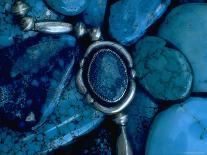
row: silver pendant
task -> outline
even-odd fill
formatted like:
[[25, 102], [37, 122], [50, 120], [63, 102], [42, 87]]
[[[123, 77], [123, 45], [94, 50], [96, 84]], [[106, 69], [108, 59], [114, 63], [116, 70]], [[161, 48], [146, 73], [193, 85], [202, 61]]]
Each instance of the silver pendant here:
[[[83, 58], [80, 63], [80, 69], [78, 73], [76, 81], [79, 89], [81, 93], [85, 95], [87, 102], [91, 104], [98, 110], [108, 115], [116, 115], [114, 120], [121, 128], [121, 134], [117, 141], [117, 152], [119, 155], [123, 154], [128, 155], [132, 154], [132, 150], [128, 141], [125, 128], [127, 120], [127, 115], [121, 112], [130, 104], [134, 97], [136, 89], [135, 79], [135, 73], [133, 69], [133, 62], [131, 57], [129, 53], [120, 45], [113, 42], [107, 41], [98, 41], [89, 46]], [[114, 68], [110, 65], [116, 65], [118, 64], [117, 60], [120, 62], [118, 66], [122, 66], [119, 68]], [[114, 87], [114, 90], [118, 92], [113, 93], [113, 86], [113, 80], [115, 82], [114, 86], [118, 87], [119, 91]], [[100, 68], [103, 73], [99, 73], [98, 68]], [[105, 73], [111, 74], [109, 76], [105, 75], [101, 75]], [[113, 71], [116, 74], [120, 74], [119, 76], [113, 75]], [[112, 60], [111, 64], [107, 58]], [[110, 79], [114, 76], [116, 77], [112, 80]], [[118, 72], [114, 69], [117, 69], [121, 72]], [[101, 82], [100, 80], [105, 80], [105, 82]], [[113, 61], [113, 56], [116, 57]], [[109, 94], [108, 96], [105, 94]]]

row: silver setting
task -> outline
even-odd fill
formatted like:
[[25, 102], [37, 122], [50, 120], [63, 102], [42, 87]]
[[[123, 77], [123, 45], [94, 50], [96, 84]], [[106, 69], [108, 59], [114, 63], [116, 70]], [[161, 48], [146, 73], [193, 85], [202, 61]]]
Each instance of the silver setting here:
[[78, 23], [77, 23], [74, 29], [75, 33], [77, 38], [81, 38], [85, 36], [87, 33], [87, 29], [84, 23], [80, 22]]
[[23, 19], [22, 17], [21, 24], [20, 22], [21, 27], [23, 30], [24, 31], [29, 31], [34, 30], [34, 28], [35, 22], [33, 17], [24, 17]]
[[[132, 59], [128, 52], [120, 45], [117, 44], [109, 41], [100, 41], [93, 43], [87, 50], [82, 61], [81, 62], [80, 70], [79, 70], [76, 81], [77, 81], [77, 86], [81, 93], [85, 95], [88, 94], [88, 91], [84, 83], [83, 76], [83, 68], [85, 61], [87, 57], [92, 51], [95, 48], [99, 47], [112, 46], [120, 51], [119, 55], [120, 54], [124, 56], [127, 61], [130, 71], [131, 72], [133, 65]], [[129, 87], [123, 98], [119, 104], [113, 107], [105, 107], [103, 106], [94, 99], [93, 100], [93, 104], [95, 108], [104, 113], [110, 115], [116, 114], [120, 112], [126, 108], [131, 102], [133, 99], [135, 95], [136, 89], [136, 85], [134, 77], [130, 75], [128, 75], [129, 77], [129, 84], [128, 82]]]
[[102, 39], [102, 33], [100, 28], [98, 27], [99, 28], [94, 28], [90, 30], [89, 29], [89, 34], [92, 41], [97, 41]]
[[28, 3], [27, 5], [26, 3], [19, 0], [20, 1], [17, 1], [15, 2], [13, 7], [12, 8], [12, 13], [16, 15], [17, 16], [24, 16], [28, 13], [29, 9]]
[[69, 33], [73, 30], [73, 26], [69, 23], [61, 22], [54, 22], [50, 21], [48, 22], [36, 22], [34, 26], [34, 30], [40, 32], [50, 34], [56, 34]]

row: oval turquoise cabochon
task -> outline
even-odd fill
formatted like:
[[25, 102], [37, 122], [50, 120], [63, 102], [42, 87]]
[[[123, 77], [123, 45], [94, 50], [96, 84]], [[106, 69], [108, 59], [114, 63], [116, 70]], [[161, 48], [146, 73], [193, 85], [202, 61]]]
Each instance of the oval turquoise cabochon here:
[[88, 72], [88, 81], [91, 88], [98, 97], [107, 102], [116, 102], [121, 99], [124, 94], [126, 90], [128, 85], [128, 81], [127, 68], [120, 56], [111, 50], [109, 49], [101, 49], [94, 55], [90, 64]]

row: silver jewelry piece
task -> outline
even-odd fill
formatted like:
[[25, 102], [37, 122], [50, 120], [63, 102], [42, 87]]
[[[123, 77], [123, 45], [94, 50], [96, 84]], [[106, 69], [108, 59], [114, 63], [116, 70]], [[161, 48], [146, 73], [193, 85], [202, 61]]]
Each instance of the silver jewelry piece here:
[[56, 34], [69, 33], [73, 30], [73, 26], [69, 23], [61, 22], [36, 22], [35, 23], [34, 18], [30, 17], [24, 17], [21, 22], [21, 26], [24, 31], [35, 31], [43, 33], [52, 34]]
[[77, 23], [74, 29], [75, 33], [77, 38], [81, 38], [85, 36], [87, 34], [87, 30], [85, 24], [81, 22], [80, 22], [78, 23]]
[[94, 28], [90, 30], [89, 31], [90, 37], [92, 41], [97, 41], [102, 39], [102, 33], [100, 28], [98, 27], [99, 28]]
[[[136, 90], [135, 75], [135, 71], [131, 68], [133, 68], [133, 64], [132, 59], [129, 53], [122, 46], [112, 42], [108, 41], [97, 41], [88, 47], [83, 59], [81, 61], [80, 65], [80, 69], [77, 75], [76, 82], [77, 82], [77, 86], [80, 92], [86, 96], [86, 101], [91, 104], [98, 110], [108, 115], [115, 115], [115, 119], [114, 120], [121, 128], [121, 133], [117, 141], [117, 149], [118, 155], [133, 155], [132, 150], [127, 137], [125, 128], [127, 121], [127, 115], [122, 112], [131, 102], [133, 99], [135, 95]], [[93, 53], [95, 49], [109, 49], [107, 48], [111, 48], [118, 52], [119, 55], [126, 60], [125, 62], [128, 67], [129, 79], [128, 88], [127, 90], [122, 97], [121, 100], [117, 101], [117, 105], [112, 107], [106, 107], [101, 104], [100, 99], [99, 101], [91, 95], [91, 90], [87, 89], [88, 84], [86, 84], [84, 78], [87, 78], [84, 73], [88, 68], [87, 61], [91, 62], [90, 58]]]
[[24, 16], [28, 13], [29, 9], [29, 6], [24, 2], [20, 1], [16, 1], [13, 7], [12, 6], [12, 11], [15, 15], [20, 16]]

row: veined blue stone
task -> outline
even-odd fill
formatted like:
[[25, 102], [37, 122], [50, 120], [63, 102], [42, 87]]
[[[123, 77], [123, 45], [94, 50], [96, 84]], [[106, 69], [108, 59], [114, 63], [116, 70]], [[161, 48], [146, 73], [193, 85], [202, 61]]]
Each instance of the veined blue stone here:
[[0, 115], [2, 119], [3, 117], [4, 124], [9, 125], [14, 128], [17, 128], [22, 130], [27, 129], [35, 125], [41, 120], [41, 123], [44, 122], [47, 117], [54, 109], [55, 105], [59, 102], [60, 96], [65, 86], [71, 78], [73, 67], [76, 61], [78, 54], [79, 50], [78, 50], [75, 38], [71, 36], [64, 36], [55, 38], [49, 37], [37, 38], [37, 41], [33, 40], [32, 43], [28, 41], [17, 46], [2, 50], [0, 54], [0, 78]]
[[87, 8], [86, 9], [83, 13], [83, 18], [86, 24], [90, 26], [97, 27], [102, 25], [104, 20], [105, 12], [107, 4], [107, 1], [109, 0], [90, 0], [90, 1]]
[[152, 121], [155, 115], [158, 111], [158, 105], [145, 93], [138, 87], [137, 88], [136, 94], [134, 98], [134, 99], [131, 104], [127, 107], [126, 112], [128, 116], [128, 120], [126, 128], [127, 130], [128, 137], [132, 146], [133, 152], [140, 155], [143, 154], [144, 154], [145, 146], [147, 139], [147, 138]]
[[[38, 33], [34, 32], [23, 32], [20, 28], [16, 21], [14, 15], [13, 17], [12, 11], [11, 9], [14, 1], [10, 0], [1, 0], [0, 3], [0, 49], [11, 45], [18, 42], [22, 42], [22, 41], [27, 39], [27, 38], [35, 36]], [[49, 10], [48, 8], [42, 0], [25, 0], [26, 3], [29, 4], [30, 8], [31, 8], [28, 14], [28, 15], [33, 17], [37, 20], [59, 20], [63, 18], [64, 17], [56, 15], [53, 11]]]
[[151, 130], [148, 137], [145, 155], [153, 155], [157, 154], [162, 155], [171, 154], [178, 154], [182, 155], [187, 154], [196, 154], [198, 153], [207, 154], [207, 148], [206, 150], [207, 142], [207, 133], [206, 129], [207, 123], [207, 98], [196, 98], [192, 97], [194, 98], [190, 98], [181, 104], [177, 104], [162, 112], [156, 117], [151, 127]]
[[154, 97], [158, 99], [165, 100], [175, 100], [182, 99], [190, 95], [193, 79], [192, 70], [190, 65], [187, 60], [182, 54], [181, 52], [171, 48], [166, 47], [166, 41], [162, 39], [157, 37], [148, 36], [138, 42], [136, 46], [135, 52], [133, 53], [135, 66], [135, 71], [136, 69], [138, 79], [142, 86]]
[[193, 92], [207, 92], [207, 45], [206, 41], [207, 23], [207, 3], [193, 3], [191, 4], [187, 4], [181, 5], [173, 9], [167, 16], [160, 28], [158, 35], [165, 39], [171, 43], [175, 46], [187, 57], [189, 61], [192, 66], [195, 78], [193, 86]]
[[1, 140], [0, 149], [1, 155], [9, 154], [16, 154], [25, 155], [32, 154], [30, 155], [39, 154], [45, 154], [45, 152], [51, 152], [61, 146], [69, 144], [76, 138], [91, 131], [93, 129], [98, 126], [103, 119], [103, 114], [97, 111], [92, 107], [88, 105], [84, 102], [84, 96], [79, 93], [76, 87], [75, 78], [72, 79], [68, 86], [64, 90], [60, 98], [60, 101], [58, 105], [56, 105], [52, 115], [49, 116], [43, 126], [39, 127], [40, 128], [35, 129], [35, 132], [25, 132], [23, 133], [14, 131], [8, 128], [4, 127], [0, 127], [0, 142]]
[[57, 0], [59, 1], [55, 0], [45, 0], [48, 5], [56, 11], [64, 15], [71, 16], [77, 15], [81, 13], [85, 10], [88, 4], [88, 0]]
[[111, 6], [110, 16], [109, 21], [109, 31], [111, 36], [119, 42], [124, 45], [129, 45], [134, 43], [145, 33], [146, 29], [154, 23], [165, 11], [167, 7], [170, 3], [170, 0], [155, 0], [151, 1], [145, 0], [120, 0]]
[[115, 53], [108, 49], [102, 49], [95, 54], [91, 63], [90, 64], [88, 74], [88, 80], [89, 84], [98, 97], [107, 102], [115, 102], [119, 100], [124, 95], [128, 85], [128, 80], [127, 69], [124, 63], [120, 57]]

